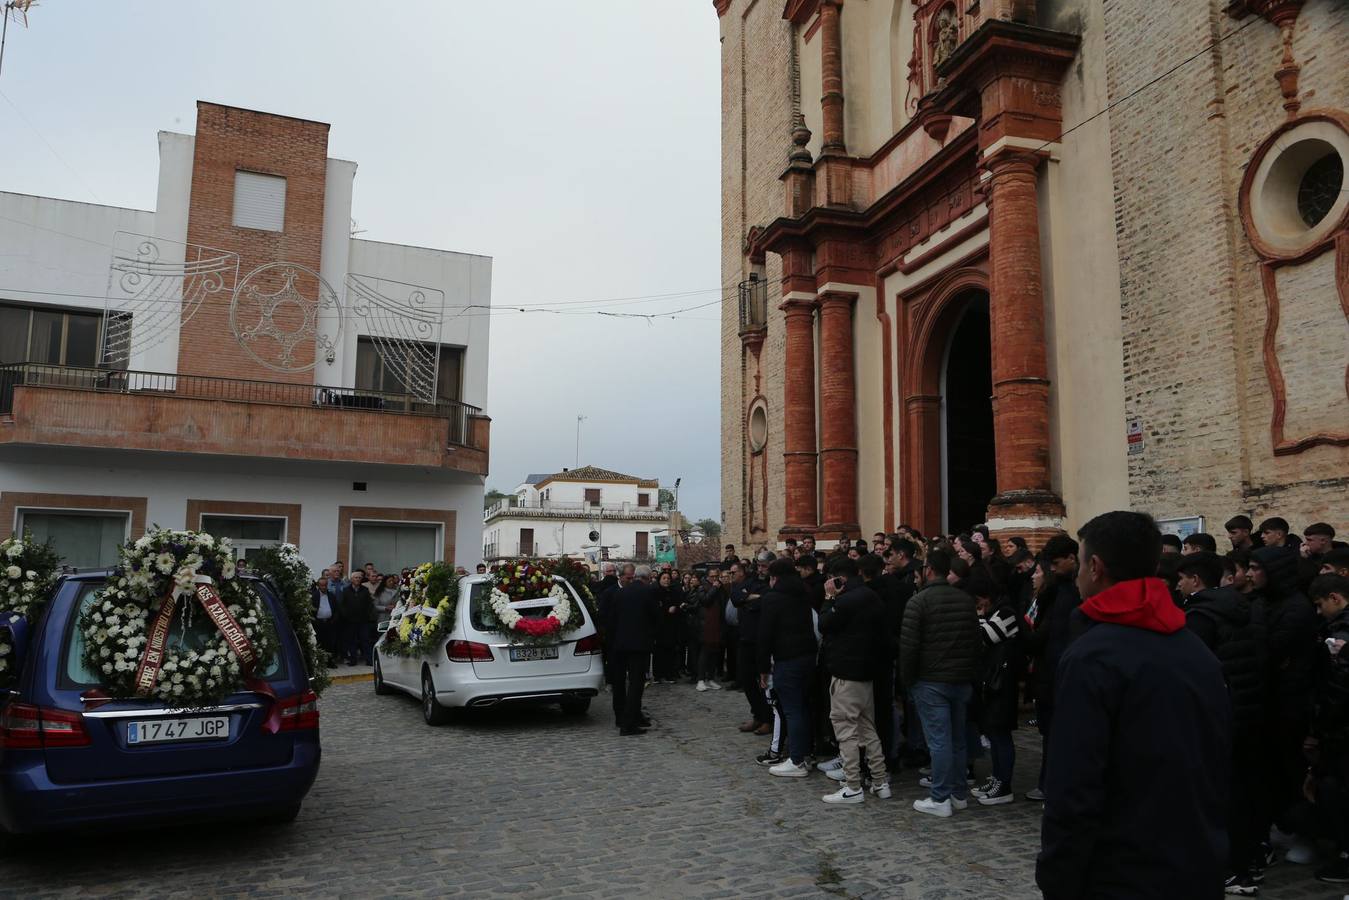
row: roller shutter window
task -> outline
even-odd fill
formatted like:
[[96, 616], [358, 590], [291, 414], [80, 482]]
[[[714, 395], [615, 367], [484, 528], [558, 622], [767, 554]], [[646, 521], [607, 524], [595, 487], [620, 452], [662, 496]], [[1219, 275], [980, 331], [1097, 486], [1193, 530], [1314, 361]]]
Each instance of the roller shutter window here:
[[244, 171], [236, 171], [233, 216], [233, 224], [237, 227], [274, 231], [283, 231], [286, 195], [286, 178]]

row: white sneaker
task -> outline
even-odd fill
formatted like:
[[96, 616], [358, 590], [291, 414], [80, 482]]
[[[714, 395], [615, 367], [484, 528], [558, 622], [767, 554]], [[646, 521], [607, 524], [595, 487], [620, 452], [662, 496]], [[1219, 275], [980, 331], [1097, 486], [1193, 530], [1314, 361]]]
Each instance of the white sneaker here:
[[706, 692], [709, 688], [707, 683], [703, 680], [699, 680], [695, 686], [695, 690], [699, 692]]
[[948, 801], [937, 802], [929, 798], [921, 798], [913, 802], [913, 809], [919, 812], [939, 817], [950, 817], [952, 814], [952, 804]]
[[833, 804], [860, 804], [864, 802], [864, 793], [861, 789], [851, 790], [845, 785], [837, 791], [831, 794], [824, 795], [822, 798], [823, 802]]
[[932, 785], [932, 780], [930, 776], [924, 776], [919, 779], [918, 785], [923, 788], [930, 788]]
[[871, 793], [881, 799], [890, 799], [892, 795], [891, 789], [888, 782], [882, 782], [877, 784], [873, 784], [870, 789]]
[[715, 680], [713, 680], [708, 682], [708, 686], [709, 690], [718, 691], [723, 689], [721, 684]]
[[1319, 855], [1314, 844], [1299, 838], [1294, 840], [1284, 856], [1284, 860], [1289, 863], [1299, 865], [1309, 865], [1318, 861]]
[[965, 810], [968, 806], [968, 800], [952, 796], [949, 799], [950, 804], [954, 810]]
[[846, 775], [843, 768], [839, 766], [839, 768], [826, 770], [825, 773], [828, 778], [838, 782], [846, 782]]
[[826, 772], [843, 768], [843, 762], [841, 757], [835, 757], [831, 759], [817, 763], [816, 767], [819, 771]]
[[808, 776], [809, 770], [805, 765], [797, 765], [789, 758], [769, 768], [769, 773], [774, 776], [799, 778]]

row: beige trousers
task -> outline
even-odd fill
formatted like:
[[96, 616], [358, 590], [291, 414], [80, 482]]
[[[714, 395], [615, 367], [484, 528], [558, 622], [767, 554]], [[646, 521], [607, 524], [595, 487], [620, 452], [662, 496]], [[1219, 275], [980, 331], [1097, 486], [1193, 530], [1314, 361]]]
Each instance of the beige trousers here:
[[859, 748], [865, 753], [873, 782], [878, 784], [889, 781], [881, 744], [874, 722], [874, 688], [872, 682], [832, 678], [830, 685], [830, 718], [838, 744], [848, 787], [852, 789], [861, 789], [862, 782]]

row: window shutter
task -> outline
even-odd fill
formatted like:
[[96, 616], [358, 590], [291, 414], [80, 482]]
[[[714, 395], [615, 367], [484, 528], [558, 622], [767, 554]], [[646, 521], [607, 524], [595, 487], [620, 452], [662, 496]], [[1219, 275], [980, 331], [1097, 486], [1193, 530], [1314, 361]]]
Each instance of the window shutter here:
[[233, 218], [233, 224], [237, 227], [276, 231], [283, 231], [286, 194], [286, 178], [243, 171], [236, 171]]

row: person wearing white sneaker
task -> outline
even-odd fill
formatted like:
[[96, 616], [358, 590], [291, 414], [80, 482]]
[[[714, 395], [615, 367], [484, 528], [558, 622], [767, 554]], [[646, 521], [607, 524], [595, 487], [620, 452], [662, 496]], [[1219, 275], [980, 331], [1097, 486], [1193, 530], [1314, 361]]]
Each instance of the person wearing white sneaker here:
[[811, 742], [807, 701], [812, 686], [817, 650], [810, 603], [805, 586], [796, 573], [794, 562], [785, 557], [772, 561], [767, 570], [769, 587], [761, 599], [760, 625], [757, 643], [759, 684], [771, 696], [774, 715], [775, 741], [780, 741], [785, 725], [785, 746], [778, 744], [794, 767], [806, 772], [804, 764]]
[[769, 773], [774, 776], [799, 778], [809, 776], [809, 769], [804, 765], [800, 765], [794, 762], [789, 758], [769, 768]]
[[709, 688], [705, 680], [700, 680], [696, 683], [695, 690], [698, 692], [706, 692]]
[[817, 763], [816, 768], [822, 772], [827, 772], [842, 769], [843, 765], [842, 757], [836, 757], [823, 761]]
[[870, 792], [879, 799], [891, 799], [892, 793], [888, 780], [871, 785]]
[[915, 811], [943, 818], [952, 816], [952, 804], [949, 798], [938, 802], [929, 797], [915, 800], [912, 806]]
[[823, 802], [831, 804], [860, 804], [864, 802], [864, 791], [859, 788], [852, 788], [844, 785], [838, 791], [822, 796]]

